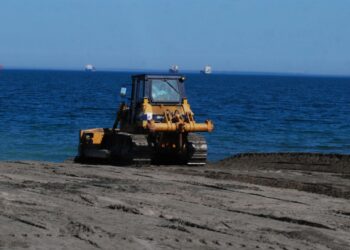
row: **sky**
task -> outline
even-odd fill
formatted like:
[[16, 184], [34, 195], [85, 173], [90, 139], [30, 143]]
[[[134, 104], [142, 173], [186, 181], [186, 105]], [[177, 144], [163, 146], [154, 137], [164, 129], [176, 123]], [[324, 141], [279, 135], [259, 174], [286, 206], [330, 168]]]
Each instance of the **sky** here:
[[350, 75], [350, 0], [185, 0], [0, 0], [0, 63], [6, 68], [61, 69], [82, 69], [86, 63], [92, 63], [98, 69], [110, 70], [141, 69], [151, 69], [166, 70], [173, 64], [178, 64], [181, 70], [199, 70], [207, 64], [211, 65], [214, 71], [290, 73], [344, 75]]

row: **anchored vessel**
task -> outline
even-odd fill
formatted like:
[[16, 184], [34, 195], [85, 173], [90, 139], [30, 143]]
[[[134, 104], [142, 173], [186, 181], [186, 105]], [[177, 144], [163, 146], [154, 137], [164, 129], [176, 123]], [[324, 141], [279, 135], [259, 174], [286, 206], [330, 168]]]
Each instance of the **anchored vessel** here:
[[211, 74], [212, 73], [212, 69], [211, 66], [207, 65], [206, 65], [203, 70], [200, 71], [201, 73], [206, 74]]
[[85, 65], [85, 71], [89, 72], [93, 72], [97, 70], [96, 69], [92, 64], [89, 64]]
[[172, 65], [169, 70], [169, 73], [178, 73], [179, 71], [179, 66], [177, 65]]
[[[207, 144], [205, 138], [197, 132], [211, 132], [214, 127], [211, 121], [207, 120], [203, 123], [195, 123], [194, 114], [190, 108], [185, 92], [184, 84], [185, 80], [185, 76], [163, 75], [149, 75], [143, 74], [132, 76], [132, 88], [130, 97], [128, 103], [122, 102], [119, 108], [116, 119], [112, 128], [100, 128], [81, 130], [79, 136], [79, 153], [76, 159], [79, 161], [96, 160], [106, 160], [118, 163], [133, 164], [170, 163], [196, 165], [202, 165], [206, 163], [207, 155]], [[122, 97], [126, 96], [127, 89], [123, 86], [120, 93]]]

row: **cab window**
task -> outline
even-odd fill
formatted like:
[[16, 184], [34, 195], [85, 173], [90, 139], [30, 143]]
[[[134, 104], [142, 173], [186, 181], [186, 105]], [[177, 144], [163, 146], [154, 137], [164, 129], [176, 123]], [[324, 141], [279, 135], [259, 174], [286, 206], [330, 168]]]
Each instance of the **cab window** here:
[[152, 101], [155, 102], [178, 102], [180, 101], [180, 97], [179, 88], [177, 80], [161, 79], [153, 79], [151, 85], [151, 93]]

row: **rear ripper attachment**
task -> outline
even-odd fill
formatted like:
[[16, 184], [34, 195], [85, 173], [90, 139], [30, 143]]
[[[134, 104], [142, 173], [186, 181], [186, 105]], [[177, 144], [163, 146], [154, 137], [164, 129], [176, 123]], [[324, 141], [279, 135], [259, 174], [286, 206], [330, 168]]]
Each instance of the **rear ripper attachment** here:
[[[207, 157], [207, 144], [205, 138], [198, 132], [211, 132], [214, 127], [211, 121], [207, 120], [203, 123], [196, 123], [192, 111], [185, 95], [184, 83], [185, 79], [183, 76], [143, 75], [137, 75], [132, 77], [132, 84], [131, 95], [129, 103], [122, 102], [119, 109], [115, 122], [112, 128], [100, 128], [84, 130], [80, 130], [79, 154], [77, 159], [81, 161], [92, 160], [103, 160], [119, 164], [132, 164], [141, 165], [154, 163], [159, 164], [174, 164], [205, 165]], [[126, 97], [126, 88], [122, 87], [121, 96]]]

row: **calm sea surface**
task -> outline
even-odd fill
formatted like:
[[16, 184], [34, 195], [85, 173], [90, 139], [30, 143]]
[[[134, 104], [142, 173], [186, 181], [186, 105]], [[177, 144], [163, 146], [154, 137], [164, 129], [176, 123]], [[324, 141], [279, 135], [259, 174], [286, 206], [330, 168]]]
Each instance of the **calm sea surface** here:
[[[350, 78], [329, 78], [307, 77], [239, 75], [209, 75], [187, 74], [187, 95], [197, 122], [210, 118], [215, 123], [215, 132], [206, 135], [209, 146], [209, 160], [217, 160], [237, 153], [248, 152], [306, 152], [341, 153], [350, 154]], [[0, 71], [0, 160], [35, 160], [62, 161], [76, 154], [79, 129], [98, 127], [111, 127], [114, 121], [119, 102], [118, 94], [121, 86], [130, 83], [131, 73], [109, 72], [97, 72], [93, 73], [61, 71], [5, 71]]]

